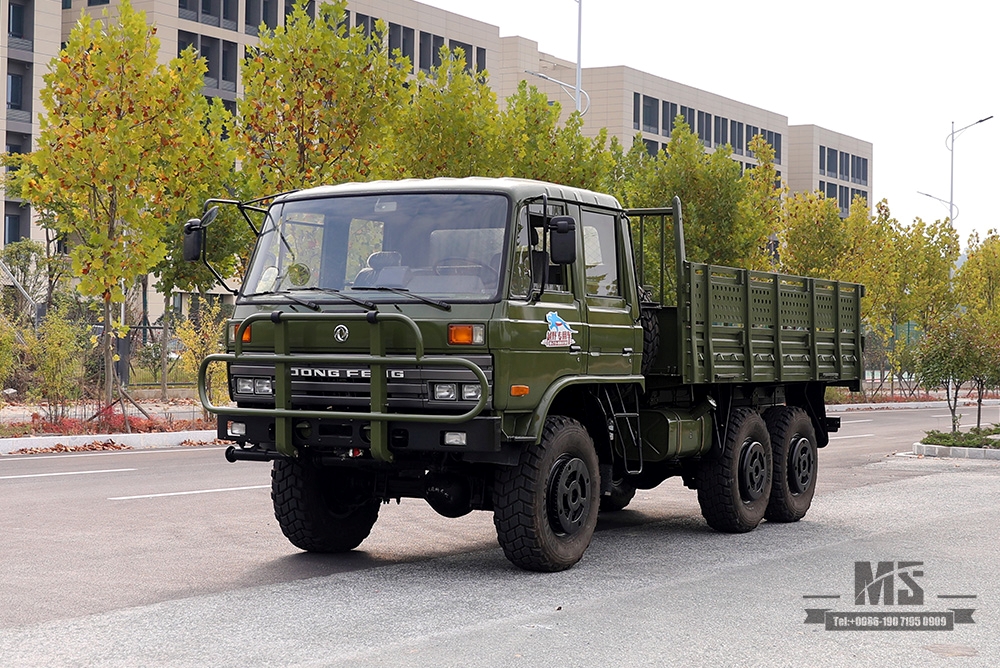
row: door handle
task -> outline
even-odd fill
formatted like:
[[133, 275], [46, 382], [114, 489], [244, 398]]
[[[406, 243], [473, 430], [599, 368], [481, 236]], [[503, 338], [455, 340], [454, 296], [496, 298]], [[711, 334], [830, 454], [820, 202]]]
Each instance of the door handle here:
[[622, 352], [623, 356], [629, 356], [633, 354], [633, 348], [629, 347], [625, 347], [627, 348], [623, 348]]
[[574, 344], [569, 347], [569, 351], [572, 353], [578, 353], [582, 351], [582, 347], [580, 345]]

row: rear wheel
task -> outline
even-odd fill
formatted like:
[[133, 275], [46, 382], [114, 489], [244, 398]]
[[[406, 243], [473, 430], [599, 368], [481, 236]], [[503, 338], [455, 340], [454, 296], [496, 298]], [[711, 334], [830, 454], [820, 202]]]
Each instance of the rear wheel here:
[[769, 521], [793, 522], [803, 518], [810, 506], [815, 490], [818, 466], [818, 457], [815, 431], [810, 418], [803, 409], [797, 407], [779, 406], [768, 410], [764, 415], [771, 440], [773, 453], [773, 484], [765, 516]]
[[585, 428], [577, 421], [567, 417], [553, 416], [546, 420], [541, 443], [528, 445], [522, 452], [517, 466], [498, 469], [494, 493], [494, 520], [499, 542], [507, 558], [516, 565], [527, 570], [547, 572], [565, 570], [579, 561], [591, 541], [597, 521], [600, 485], [598, 461], [592, 440]]
[[755, 528], [763, 518], [771, 494], [773, 465], [770, 438], [764, 421], [756, 411], [748, 408], [738, 408], [731, 412], [725, 438], [717, 453], [703, 462], [698, 481], [698, 500], [704, 517], [710, 526], [719, 531], [734, 533], [748, 532]]
[[369, 534], [378, 516], [380, 502], [372, 496], [367, 480], [355, 472], [343, 469], [322, 469], [308, 462], [284, 459], [275, 461], [272, 470], [272, 498], [276, 518], [282, 531], [292, 544], [301, 549], [312, 552], [332, 553], [349, 551], [357, 547]]

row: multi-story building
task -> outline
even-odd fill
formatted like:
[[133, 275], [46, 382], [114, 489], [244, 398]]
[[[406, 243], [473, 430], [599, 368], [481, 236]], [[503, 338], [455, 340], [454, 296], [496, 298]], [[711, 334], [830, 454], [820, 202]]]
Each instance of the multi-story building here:
[[[0, 80], [4, 81], [6, 108], [0, 119], [0, 133], [4, 140], [3, 151], [9, 153], [23, 153], [32, 151], [32, 139], [39, 131], [37, 112], [40, 107], [38, 96], [49, 61], [58, 52], [60, 41], [60, 0], [0, 0]], [[42, 236], [37, 228], [31, 225], [31, 210], [24, 203], [5, 194], [3, 201], [3, 225], [2, 240], [4, 245], [32, 236]]]
[[[837, 200], [843, 215], [856, 193], [868, 198], [872, 185], [872, 143], [812, 125], [789, 125], [787, 116], [624, 66], [582, 69], [582, 87], [589, 100], [583, 132], [594, 136], [602, 127], [627, 144], [638, 133], [653, 154], [669, 141], [676, 115], [682, 115], [710, 152], [727, 143], [743, 168], [757, 164], [747, 144], [759, 133], [774, 147], [778, 170], [792, 191], [820, 191]], [[501, 36], [496, 26], [410, 0], [349, 0], [345, 23], [372, 31], [378, 18], [387, 23], [387, 44], [409, 58], [413, 69], [426, 71], [438, 63], [440, 46], [463, 49], [469, 70], [489, 70], [491, 84], [501, 101], [513, 93], [524, 78], [562, 105], [564, 118], [574, 109], [573, 86], [562, 82], [576, 81], [576, 63], [540, 52], [536, 42], [520, 36]], [[291, 10], [293, 0], [132, 0], [157, 25], [163, 62], [191, 45], [206, 59], [205, 95], [221, 98], [232, 108], [242, 91], [240, 67], [247, 47], [256, 44], [260, 24], [275, 28]], [[37, 128], [38, 95], [49, 60], [58, 53], [59, 41], [66, 38], [82, 11], [98, 14], [105, 9], [114, 10], [117, 0], [59, 0], [3, 0], [2, 34], [8, 36], [0, 48], [0, 68], [6, 81], [7, 113], [0, 121], [8, 151], [28, 151]], [[19, 201], [5, 200], [4, 244], [32, 234], [29, 211]]]

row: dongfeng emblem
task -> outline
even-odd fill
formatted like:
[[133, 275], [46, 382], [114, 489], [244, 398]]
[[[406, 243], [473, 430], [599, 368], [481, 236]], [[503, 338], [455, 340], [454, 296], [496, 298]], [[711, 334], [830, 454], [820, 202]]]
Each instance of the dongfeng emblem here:
[[340, 343], [344, 342], [348, 339], [349, 335], [349, 330], [347, 326], [342, 324], [340, 324], [335, 327], [333, 335], [335, 340]]
[[578, 332], [572, 329], [566, 321], [555, 311], [551, 311], [546, 314], [546, 318], [548, 329], [545, 339], [540, 343], [547, 347], [568, 347], [576, 343], [571, 335]]

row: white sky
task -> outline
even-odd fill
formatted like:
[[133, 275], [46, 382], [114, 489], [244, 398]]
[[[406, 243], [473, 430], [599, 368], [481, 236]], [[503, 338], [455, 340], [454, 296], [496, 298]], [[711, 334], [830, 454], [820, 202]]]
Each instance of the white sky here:
[[[834, 0], [822, 3], [799, 0], [716, 0], [712, 2], [653, 0], [583, 0], [583, 67], [625, 65], [788, 116], [789, 124], [814, 124], [873, 143], [872, 204], [886, 198], [894, 217], [907, 224], [917, 217], [932, 221], [948, 215], [950, 156], [945, 144], [953, 120], [957, 129], [995, 113], [996, 117], [961, 134], [955, 142], [954, 200], [958, 210], [955, 222], [964, 248], [969, 232], [1000, 228], [1000, 202], [994, 199], [1000, 179], [1000, 8], [982, 0], [954, 0], [944, 3], [873, 0]], [[424, 3], [499, 26], [501, 36], [518, 35], [537, 41], [541, 51], [575, 62], [578, 6], [575, 0], [420, 0]], [[917, 194], [919, 190], [942, 199], [945, 204]]]

